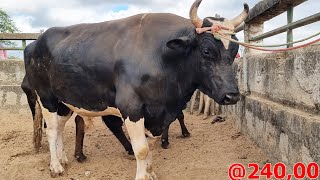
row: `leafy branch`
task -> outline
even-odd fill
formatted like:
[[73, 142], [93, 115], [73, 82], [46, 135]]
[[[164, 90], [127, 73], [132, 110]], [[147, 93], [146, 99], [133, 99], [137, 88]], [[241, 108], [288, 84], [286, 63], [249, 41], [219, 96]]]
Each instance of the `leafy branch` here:
[[[12, 21], [10, 17], [4, 10], [0, 9], [0, 33], [9, 33], [20, 32], [20, 31], [16, 26], [14, 22], [15, 21]], [[0, 43], [6, 46], [12, 47], [16, 45], [14, 42], [3, 40], [1, 40]]]

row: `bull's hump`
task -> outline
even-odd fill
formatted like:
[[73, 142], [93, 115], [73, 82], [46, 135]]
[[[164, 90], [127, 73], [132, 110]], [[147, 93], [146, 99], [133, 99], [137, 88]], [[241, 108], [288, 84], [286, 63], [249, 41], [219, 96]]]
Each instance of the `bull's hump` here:
[[164, 30], [166, 30], [161, 28], [165, 28], [167, 26], [173, 26], [178, 27], [182, 25], [190, 25], [190, 20], [187, 19], [177, 15], [169, 13], [149, 13], [147, 14], [141, 14], [140, 17], [140, 22], [143, 26], [144, 24], [146, 28], [152, 28], [150, 27], [158, 28]]

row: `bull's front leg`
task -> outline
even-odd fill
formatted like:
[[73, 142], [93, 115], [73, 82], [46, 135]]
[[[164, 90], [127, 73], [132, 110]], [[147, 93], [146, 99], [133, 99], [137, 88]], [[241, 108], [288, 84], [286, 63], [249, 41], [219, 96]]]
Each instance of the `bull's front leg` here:
[[181, 129], [182, 135], [184, 137], [189, 137], [190, 135], [189, 131], [188, 130], [185, 125], [184, 120], [184, 115], [182, 111], [179, 113], [178, 112], [177, 118], [179, 121]]
[[103, 116], [102, 119], [103, 121], [106, 125], [116, 137], [125, 149], [129, 155], [133, 155], [134, 154], [133, 151], [131, 144], [124, 133], [122, 128], [123, 122], [121, 118], [116, 116]]
[[168, 137], [168, 133], [170, 125], [167, 127], [166, 127], [161, 136], [161, 145], [163, 149], [167, 149], [170, 143], [169, 144]]
[[152, 169], [152, 154], [149, 148], [148, 142], [145, 133], [144, 118], [142, 118], [136, 122], [131, 121], [128, 117], [125, 121], [125, 124], [129, 135], [136, 160], [137, 166], [135, 179], [138, 180], [147, 180], [151, 179], [152, 180], [157, 179], [157, 178]]

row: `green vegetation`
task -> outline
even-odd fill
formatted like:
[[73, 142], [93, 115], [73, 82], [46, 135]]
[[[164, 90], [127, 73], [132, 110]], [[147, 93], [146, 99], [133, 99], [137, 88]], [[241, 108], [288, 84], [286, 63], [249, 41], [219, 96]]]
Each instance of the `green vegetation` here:
[[[12, 21], [10, 17], [6, 12], [1, 9], [0, 10], [0, 33], [12, 33], [21, 31], [16, 27], [14, 21]], [[0, 44], [2, 44], [6, 46], [11, 46], [9, 47], [15, 46], [15, 43], [14, 43], [10, 41], [0, 41]]]

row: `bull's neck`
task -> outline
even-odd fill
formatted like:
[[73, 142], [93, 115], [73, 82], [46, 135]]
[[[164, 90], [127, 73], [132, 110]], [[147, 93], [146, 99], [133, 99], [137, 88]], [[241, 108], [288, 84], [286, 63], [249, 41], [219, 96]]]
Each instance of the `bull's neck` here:
[[193, 25], [188, 25], [186, 26], [185, 26], [181, 28], [176, 32], [176, 36], [179, 37], [186, 36], [190, 38], [194, 38], [196, 37], [196, 33], [195, 28]]
[[[177, 78], [179, 86], [178, 86], [180, 93], [181, 102], [182, 102], [184, 106], [191, 98], [191, 97], [196, 89], [197, 84], [195, 83], [196, 79], [196, 72], [198, 65], [194, 59], [185, 57], [186, 58], [183, 58], [179, 59], [179, 66], [176, 68]], [[195, 29], [193, 25], [187, 27], [181, 28], [178, 34], [177, 32], [177, 38], [179, 37], [186, 36], [192, 39], [196, 38], [196, 33]]]

